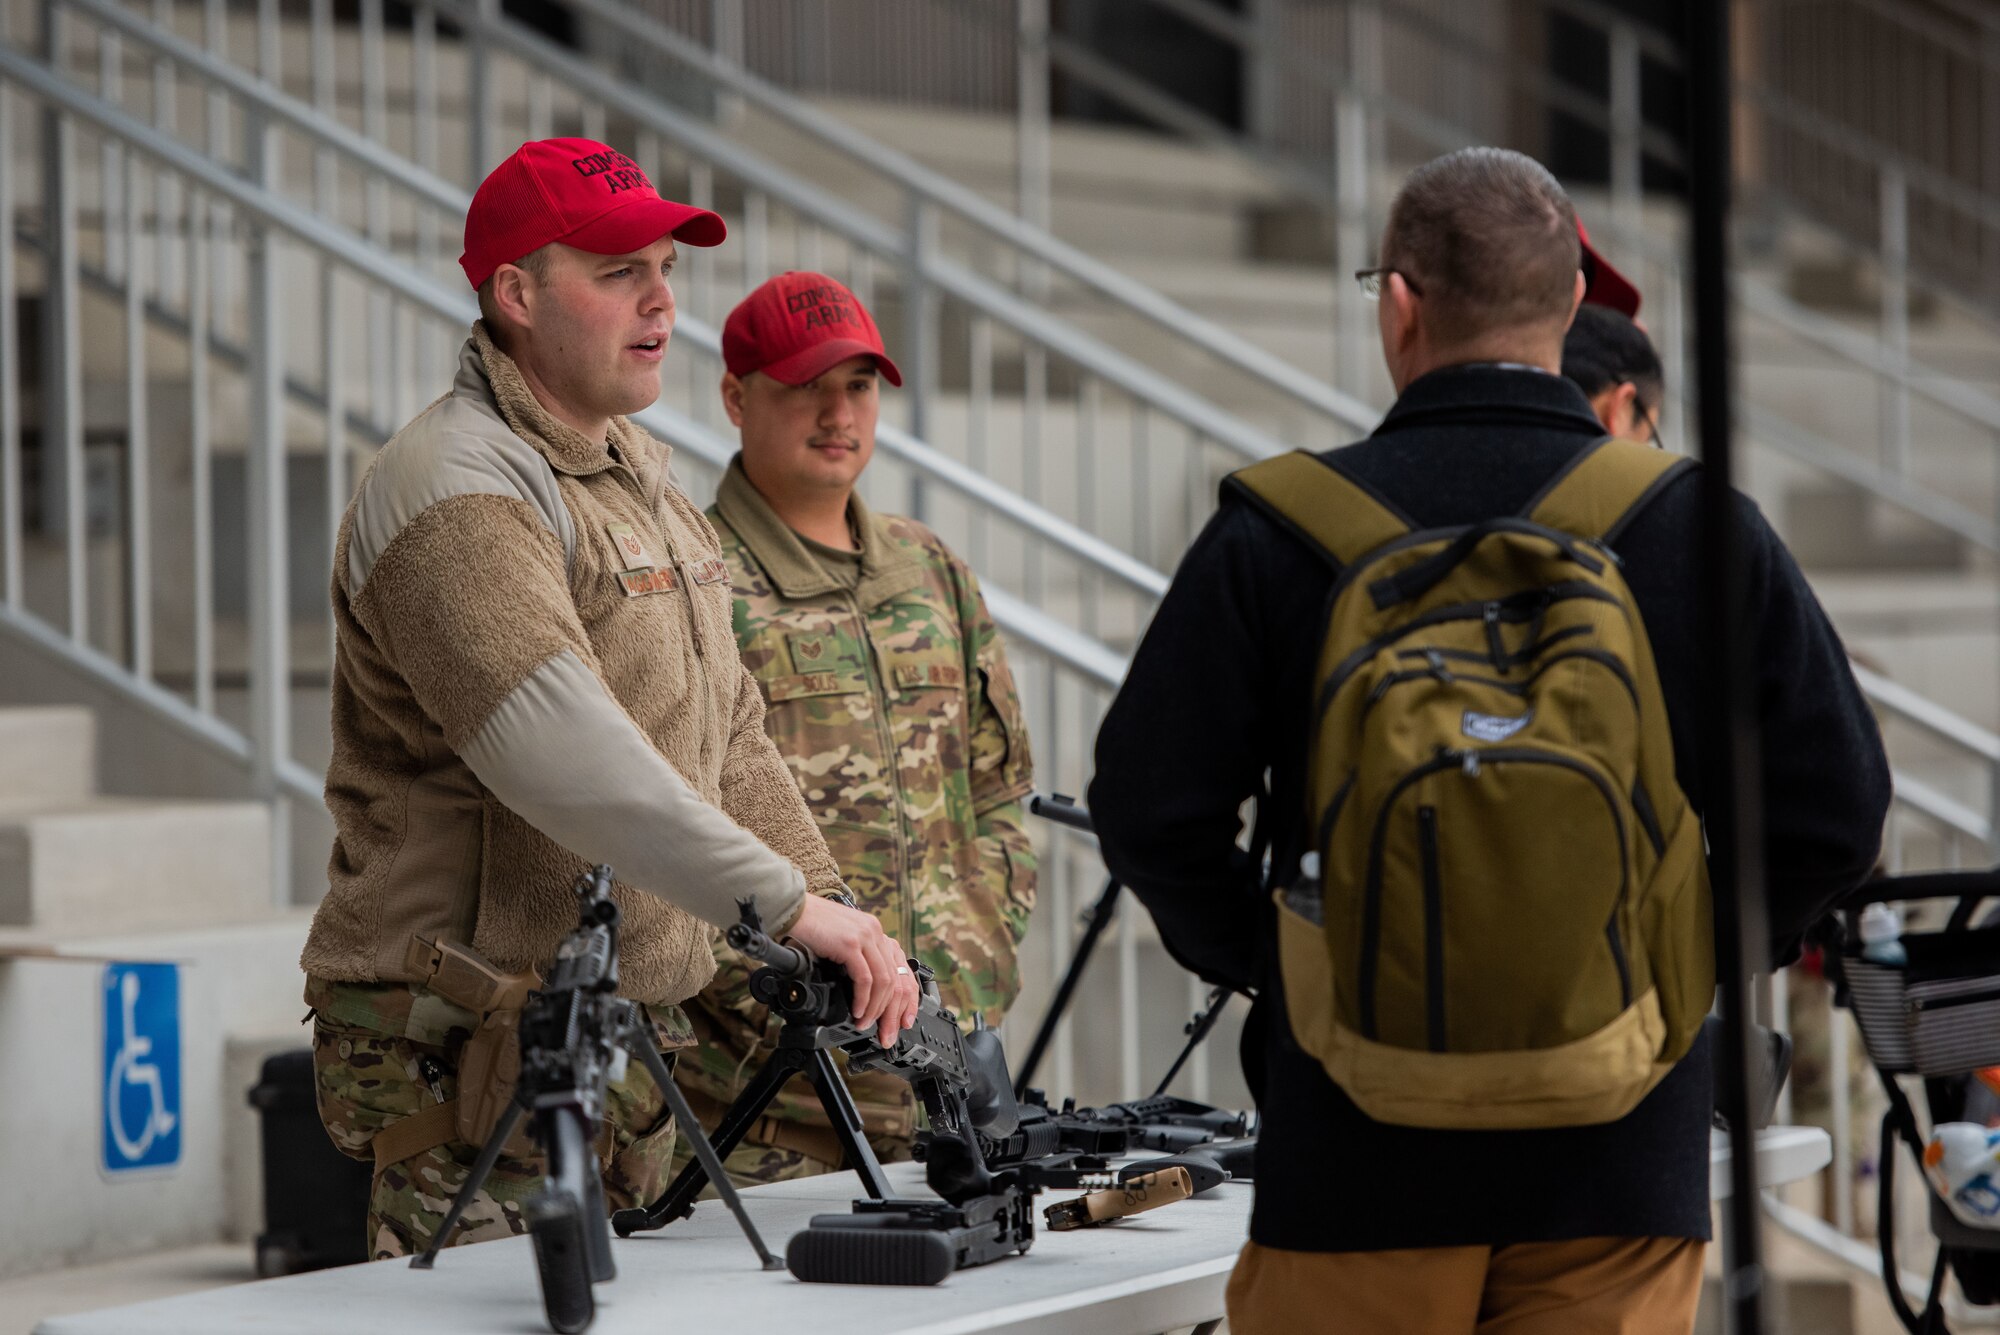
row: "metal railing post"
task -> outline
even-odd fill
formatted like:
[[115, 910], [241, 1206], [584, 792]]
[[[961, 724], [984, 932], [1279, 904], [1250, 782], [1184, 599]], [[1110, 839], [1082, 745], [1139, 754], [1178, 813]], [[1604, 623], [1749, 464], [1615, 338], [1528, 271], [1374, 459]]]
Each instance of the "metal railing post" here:
[[[906, 230], [906, 257], [902, 279], [905, 319], [903, 355], [909, 359], [902, 363], [909, 400], [909, 431], [920, 439], [929, 441], [937, 373], [939, 297], [929, 281], [929, 269], [937, 254], [939, 221], [935, 206], [914, 192], [907, 197]], [[912, 471], [909, 484], [909, 514], [924, 523], [926, 501], [922, 474]]]
[[1642, 47], [1632, 23], [1620, 22], [1613, 25], [1610, 36], [1609, 109], [1611, 132], [1611, 189], [1613, 216], [1620, 238], [1635, 249], [1640, 236], [1643, 175]]
[[[9, 609], [19, 611], [23, 598], [23, 473], [21, 447], [21, 387], [19, 363], [15, 228], [0, 228], [0, 319], [0, 566], [4, 566], [4, 584], [0, 584], [0, 595]], [[11, 90], [0, 88], [0, 219], [15, 217], [15, 182], [14, 125]]]
[[475, 0], [469, 43], [468, 130], [470, 155], [468, 189], [476, 188], [493, 164], [491, 127], [495, 111], [494, 91], [491, 72], [492, 44], [488, 28], [499, 16], [499, 0]]
[[1830, 1100], [1833, 1149], [1832, 1169], [1834, 1224], [1844, 1236], [1854, 1237], [1856, 1224], [1854, 1192], [1854, 1141], [1852, 1107], [1850, 1047], [1853, 1037], [1844, 1009], [1830, 1006], [1828, 1019]]
[[[245, 476], [249, 710], [252, 786], [270, 808], [273, 905], [284, 909], [291, 903], [290, 808], [277, 776], [289, 753], [290, 718], [288, 509], [284, 411], [284, 331], [278, 309], [281, 262], [277, 232], [259, 221], [250, 226], [246, 250], [249, 433], [246, 442]], [[276, 127], [253, 109], [246, 122], [246, 153], [253, 182], [268, 189], [276, 171]]]
[[1334, 97], [1334, 168], [1337, 206], [1335, 224], [1335, 382], [1340, 389], [1357, 396], [1366, 393], [1369, 359], [1373, 350], [1367, 303], [1351, 279], [1352, 272], [1375, 264], [1374, 245], [1367, 228], [1373, 136], [1366, 88], [1380, 64], [1380, 25], [1373, 0], [1348, 0], [1345, 9], [1345, 76]]
[[[309, 46], [310, 50], [311, 102], [316, 111], [330, 119], [335, 117], [337, 55], [332, 0], [311, 0]], [[337, 159], [332, 148], [322, 146], [316, 150], [314, 158], [314, 209], [323, 216], [337, 219], [336, 204], [338, 182]], [[476, 135], [477, 116], [471, 118]]]
[[[739, 67], [744, 66], [746, 50], [746, 26], [742, 0], [709, 0], [708, 13], [710, 48], [717, 58]], [[713, 113], [717, 124], [727, 127], [738, 123], [743, 116], [744, 102], [740, 96], [726, 91], [717, 91], [713, 99]]]
[[128, 663], [133, 674], [148, 681], [152, 676], [151, 555], [151, 454], [146, 351], [145, 261], [138, 222], [141, 180], [139, 154], [128, 150], [123, 158], [128, 205], [122, 218], [127, 265], [124, 277], [124, 353], [126, 385], [126, 542]]
[[[160, 172], [155, 175], [155, 235], [157, 253], [155, 267], [157, 296], [165, 303], [179, 288], [179, 262], [183, 257], [176, 237], [167, 220], [180, 216], [179, 182], [171, 172]], [[174, 70], [171, 62], [159, 56], [153, 62], [152, 124], [157, 128], [171, 132], [177, 123]], [[171, 24], [171, 0], [154, 0], [152, 13], [155, 26], [165, 28]]]
[[1910, 325], [1908, 184], [1900, 165], [1885, 162], [1879, 170], [1881, 297], [1881, 353], [1885, 364], [1879, 374], [1883, 464], [1895, 476], [1907, 476], [1910, 462], [1910, 398], [1908, 383]]
[[1252, 143], [1267, 148], [1276, 147], [1282, 120], [1283, 70], [1279, 55], [1283, 38], [1283, 0], [1246, 0], [1244, 9], [1252, 44], [1237, 47], [1242, 63], [1244, 95], [1244, 128]]
[[1129, 902], [1118, 916], [1116, 949], [1117, 967], [1117, 993], [1119, 1001], [1119, 1053], [1120, 1088], [1135, 1097], [1143, 1093], [1142, 1085], [1140, 1027], [1138, 931], [1136, 906]]
[[1989, 787], [1988, 804], [1989, 834], [1988, 843], [1988, 853], [1996, 862], [2000, 862], [2000, 760], [1989, 763], [1988, 774]]
[[1049, 51], [1049, 0], [1016, 0], [1016, 155], [1017, 213], [1034, 226], [1046, 229], [1050, 217], [1051, 191], [1050, 131], [1052, 114]]
[[[77, 217], [76, 132], [73, 120], [53, 105], [43, 113], [43, 178], [47, 273], [42, 311], [42, 395], [40, 433], [44, 468], [38, 509], [45, 527], [60, 526], [64, 540], [66, 631], [79, 644], [87, 642], [86, 476], [83, 443]], [[51, 71], [62, 72], [66, 27], [59, 4], [50, 2], [43, 5], [43, 55]]]
[[[1981, 43], [1985, 73], [1981, 81], [1981, 114], [1982, 176], [1985, 190], [1990, 194], [2000, 195], [2000, 27], [1987, 27], [1982, 34]], [[1986, 295], [1989, 299], [2000, 298], [2000, 230], [1989, 225], [1983, 228], [1981, 255], [1985, 262], [1981, 268], [1987, 276]]]

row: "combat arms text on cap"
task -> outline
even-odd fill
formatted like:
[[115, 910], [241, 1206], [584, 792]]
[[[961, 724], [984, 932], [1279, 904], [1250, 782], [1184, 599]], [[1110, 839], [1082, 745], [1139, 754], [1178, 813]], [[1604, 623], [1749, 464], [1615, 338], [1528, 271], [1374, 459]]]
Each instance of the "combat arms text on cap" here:
[[726, 319], [722, 335], [722, 354], [729, 373], [740, 377], [758, 371], [790, 385], [804, 385], [850, 358], [865, 356], [874, 360], [884, 378], [900, 388], [901, 373], [887, 354], [873, 318], [851, 290], [826, 274], [790, 270], [763, 283], [734, 308]]
[[670, 233], [677, 241], [699, 247], [718, 246], [727, 236], [724, 221], [713, 212], [662, 198], [632, 158], [599, 142], [579, 137], [526, 142], [488, 175], [476, 191], [467, 215], [461, 267], [475, 290], [502, 264], [515, 261], [554, 241], [592, 253], [614, 255], [645, 249]]

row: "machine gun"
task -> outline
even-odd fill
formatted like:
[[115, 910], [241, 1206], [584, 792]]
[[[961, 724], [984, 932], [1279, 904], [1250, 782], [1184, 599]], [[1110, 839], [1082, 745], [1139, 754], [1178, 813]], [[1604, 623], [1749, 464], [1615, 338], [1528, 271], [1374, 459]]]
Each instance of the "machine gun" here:
[[[1187, 1167], [1197, 1195], [1227, 1180], [1249, 1180], [1253, 1174], [1254, 1141], [1250, 1116], [1165, 1094], [1094, 1108], [1077, 1108], [1071, 1099], [1052, 1111], [1039, 1090], [1028, 1090], [1014, 1130], [1006, 1135], [982, 1132], [976, 1137], [982, 1162], [989, 1170], [1023, 1169], [1042, 1185], [1067, 1187], [1119, 1183], [1166, 1167]], [[1167, 1158], [1139, 1160], [1112, 1169], [1109, 1159], [1144, 1149], [1161, 1151]], [[914, 1150], [917, 1158], [925, 1161], [937, 1150], [934, 1137], [920, 1133]]]
[[529, 997], [520, 1021], [520, 1076], [511, 1100], [450, 1207], [430, 1247], [412, 1261], [413, 1268], [430, 1270], [524, 1116], [533, 1115], [532, 1136], [547, 1158], [547, 1177], [525, 1208], [549, 1324], [564, 1335], [584, 1330], [594, 1317], [593, 1284], [615, 1279], [601, 1175], [592, 1147], [605, 1110], [607, 1085], [622, 1075], [628, 1057], [637, 1057], [649, 1072], [700, 1163], [712, 1167], [720, 1191], [767, 1270], [781, 1266], [755, 1230], [671, 1074], [636, 1003], [617, 998], [619, 908], [610, 895], [611, 869], [601, 864], [578, 880], [579, 924], [560, 944], [546, 985]]
[[[842, 1148], [845, 1166], [856, 1172], [869, 1199], [856, 1201], [852, 1215], [820, 1215], [788, 1246], [787, 1263], [798, 1278], [825, 1282], [931, 1284], [957, 1269], [1027, 1249], [1033, 1240], [1032, 1197], [1036, 1186], [1024, 1174], [991, 1174], [980, 1155], [979, 1136], [1012, 1136], [1019, 1116], [998, 1036], [981, 1026], [965, 1035], [941, 1000], [931, 970], [911, 960], [921, 991], [917, 1017], [888, 1049], [852, 1020], [852, 984], [842, 966], [770, 939], [753, 904], [743, 903], [726, 936], [732, 948], [764, 965], [749, 977], [750, 992], [784, 1022], [776, 1049], [715, 1128], [714, 1149], [726, 1158], [793, 1075], [809, 1078]], [[927, 1161], [927, 1183], [943, 1200], [896, 1199], [863, 1130], [863, 1123], [831, 1054], [844, 1052], [853, 1072], [888, 1071], [911, 1084], [930, 1121], [932, 1152]], [[612, 1225], [622, 1237], [687, 1216], [706, 1180], [723, 1181], [718, 1168], [699, 1161], [688, 1165], [656, 1203], [614, 1215]]]

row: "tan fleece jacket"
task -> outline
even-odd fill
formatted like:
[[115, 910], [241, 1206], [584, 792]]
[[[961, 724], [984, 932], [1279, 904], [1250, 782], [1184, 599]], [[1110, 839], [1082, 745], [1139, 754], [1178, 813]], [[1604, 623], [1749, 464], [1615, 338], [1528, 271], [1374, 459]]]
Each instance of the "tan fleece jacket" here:
[[700, 990], [714, 967], [703, 921], [733, 923], [738, 899], [754, 899], [774, 929], [790, 925], [805, 893], [837, 890], [841, 877], [763, 726], [762, 696], [734, 650], [729, 574], [713, 529], [668, 477], [669, 449], [621, 418], [600, 446], [545, 413], [512, 363], [475, 324], [451, 390], [386, 445], [363, 478], [338, 532], [332, 589], [336, 626], [332, 756], [325, 798], [338, 826], [327, 896], [316, 914], [301, 963], [328, 981], [411, 981], [403, 960], [413, 932], [467, 942], [503, 968], [545, 968], [577, 915], [570, 885], [589, 863], [610, 863], [622, 912], [621, 993], [648, 1001], [677, 1002]]

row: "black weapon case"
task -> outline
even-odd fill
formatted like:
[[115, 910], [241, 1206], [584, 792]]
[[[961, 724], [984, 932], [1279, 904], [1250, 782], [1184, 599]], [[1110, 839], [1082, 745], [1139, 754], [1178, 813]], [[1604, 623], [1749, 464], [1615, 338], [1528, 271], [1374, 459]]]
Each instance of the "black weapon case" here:
[[262, 1065], [259, 1083], [248, 1092], [249, 1104], [259, 1112], [265, 1226], [254, 1243], [258, 1276], [269, 1277], [367, 1261], [366, 1217], [372, 1181], [372, 1165], [345, 1156], [332, 1144], [317, 1112], [314, 1094], [315, 1077], [310, 1049], [303, 1048], [270, 1056]]

